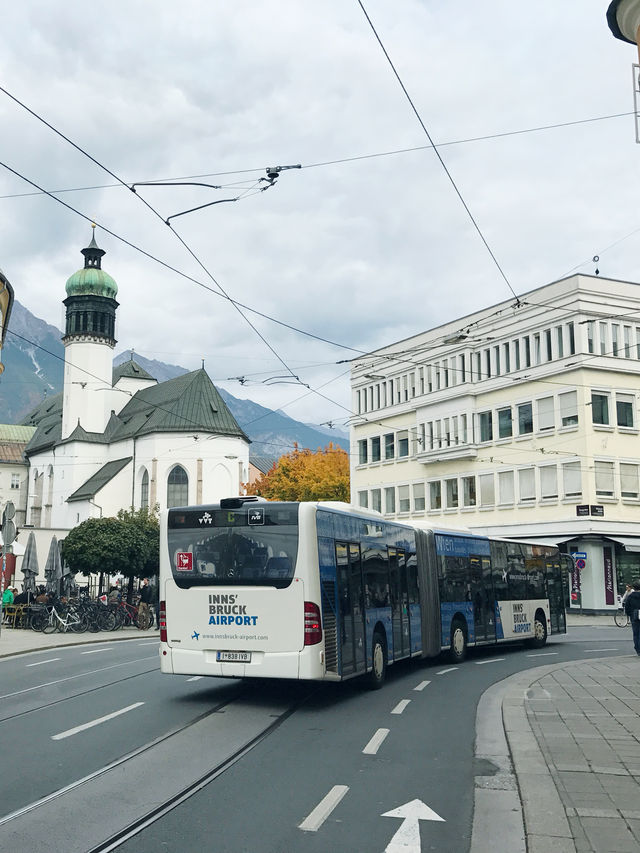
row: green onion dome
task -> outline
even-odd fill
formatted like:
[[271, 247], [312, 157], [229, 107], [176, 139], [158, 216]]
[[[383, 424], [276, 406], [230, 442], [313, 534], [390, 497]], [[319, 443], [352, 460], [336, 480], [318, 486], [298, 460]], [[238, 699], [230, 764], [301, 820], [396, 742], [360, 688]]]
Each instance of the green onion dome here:
[[89, 246], [81, 251], [85, 258], [85, 266], [70, 276], [66, 283], [66, 290], [67, 296], [75, 296], [92, 295], [115, 299], [118, 289], [115, 280], [101, 268], [101, 260], [105, 252], [97, 246], [94, 232]]

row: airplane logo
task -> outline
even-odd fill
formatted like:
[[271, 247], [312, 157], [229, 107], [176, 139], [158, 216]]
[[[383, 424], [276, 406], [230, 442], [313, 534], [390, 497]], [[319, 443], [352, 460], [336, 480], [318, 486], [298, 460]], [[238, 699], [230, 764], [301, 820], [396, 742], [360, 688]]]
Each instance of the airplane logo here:
[[191, 639], [199, 640], [199, 633], [196, 631], [194, 631], [191, 637]]

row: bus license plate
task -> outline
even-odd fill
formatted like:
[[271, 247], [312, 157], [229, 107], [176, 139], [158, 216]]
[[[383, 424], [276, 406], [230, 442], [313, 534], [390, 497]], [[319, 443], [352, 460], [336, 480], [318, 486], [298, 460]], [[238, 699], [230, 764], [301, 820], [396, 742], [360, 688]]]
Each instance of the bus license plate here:
[[235, 651], [218, 651], [215, 659], [219, 662], [230, 662], [247, 663], [251, 662], [251, 652]]

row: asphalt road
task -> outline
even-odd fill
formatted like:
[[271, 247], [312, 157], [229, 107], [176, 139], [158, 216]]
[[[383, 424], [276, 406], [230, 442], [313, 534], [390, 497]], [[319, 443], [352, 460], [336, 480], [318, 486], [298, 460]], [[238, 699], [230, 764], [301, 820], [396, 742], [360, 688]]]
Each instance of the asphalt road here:
[[[91, 795], [81, 787], [49, 805], [30, 810], [29, 805], [156, 741], [163, 741], [145, 752], [145, 761], [164, 755], [155, 772], [137, 758], [132, 772], [122, 771], [94, 833], [101, 840], [182, 786], [185, 779], [201, 777], [204, 768], [219, 767], [215, 779], [117, 849], [122, 853], [156, 853], [160, 851], [281, 853], [295, 851], [357, 853], [400, 850], [398, 831], [410, 831], [410, 821], [384, 814], [419, 799], [440, 818], [419, 822], [420, 849], [462, 853], [470, 848], [474, 776], [492, 769], [474, 766], [475, 711], [480, 697], [489, 686], [522, 669], [558, 662], [630, 653], [630, 630], [612, 628], [571, 628], [569, 635], [551, 639], [543, 651], [514, 646], [472, 653], [464, 664], [454, 668], [444, 661], [409, 662], [389, 668], [386, 687], [371, 693], [355, 681], [340, 685], [246, 682], [163, 676], [157, 671], [157, 642], [145, 640], [50, 650], [0, 661], [0, 737], [3, 745], [0, 781], [0, 834], [22, 838], [28, 826], [30, 850], [49, 849], [56, 832], [67, 832], [66, 850], [88, 851], [96, 847], [92, 834], [61, 819], [61, 814], [85, 813]], [[191, 725], [192, 740], [163, 739], [166, 734]], [[27, 808], [24, 818], [6, 821], [2, 816]]]

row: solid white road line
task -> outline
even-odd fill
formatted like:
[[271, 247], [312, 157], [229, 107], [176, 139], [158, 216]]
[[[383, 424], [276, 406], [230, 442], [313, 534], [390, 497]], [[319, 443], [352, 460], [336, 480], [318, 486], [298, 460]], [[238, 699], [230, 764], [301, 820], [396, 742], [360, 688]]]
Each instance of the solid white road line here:
[[204, 677], [202, 676], [195, 676], [187, 679], [187, 682], [192, 682], [200, 680]]
[[598, 652], [613, 651], [617, 651], [620, 649], [616, 648], [600, 648], [598, 649], [586, 649], [583, 651], [588, 652]]
[[407, 707], [411, 700], [404, 699], [400, 701], [390, 713], [393, 714], [402, 714], [406, 707]]
[[389, 729], [381, 728], [376, 732], [362, 751], [365, 754], [375, 755], [390, 731]]
[[431, 683], [431, 682], [427, 680], [428, 681], [423, 681], [415, 687], [414, 686], [414, 691], [420, 691], [425, 690], [423, 689]]
[[458, 670], [457, 669], [457, 667], [454, 667], [446, 669], [440, 671], [435, 674], [439, 676]]
[[299, 826], [299, 830], [316, 832], [339, 803], [349, 790], [349, 786], [338, 785], [333, 787], [325, 797], [305, 819]]
[[506, 659], [504, 658], [494, 658], [490, 659], [478, 661], [475, 661], [476, 665], [481, 665], [498, 662], [503, 661]]
[[91, 728], [141, 706], [145, 704], [144, 702], [138, 702], [131, 705], [94, 720], [55, 735], [50, 738], [53, 740], [61, 740]]
[[537, 653], [527, 654], [526, 656], [531, 658], [543, 656], [552, 656], [560, 654], [557, 652], [547, 652], [545, 653]]
[[52, 658], [54, 659], [49, 659], [41, 661], [35, 663], [27, 664], [26, 667], [32, 667], [41, 665], [60, 660], [60, 658]]
[[44, 683], [20, 690], [8, 694], [0, 695], [0, 700], [27, 693], [42, 688], [59, 684], [82, 677], [95, 674], [139, 662], [156, 659], [155, 655], [111, 665], [88, 671], [49, 682]]
[[101, 648], [93, 650], [81, 652], [81, 655], [95, 654], [96, 653], [111, 651], [113, 647], [107, 647], [105, 648]]
[[159, 640], [155, 640], [157, 641], [142, 642], [144, 643], [138, 643], [139, 646], [158, 645], [159, 644]]

